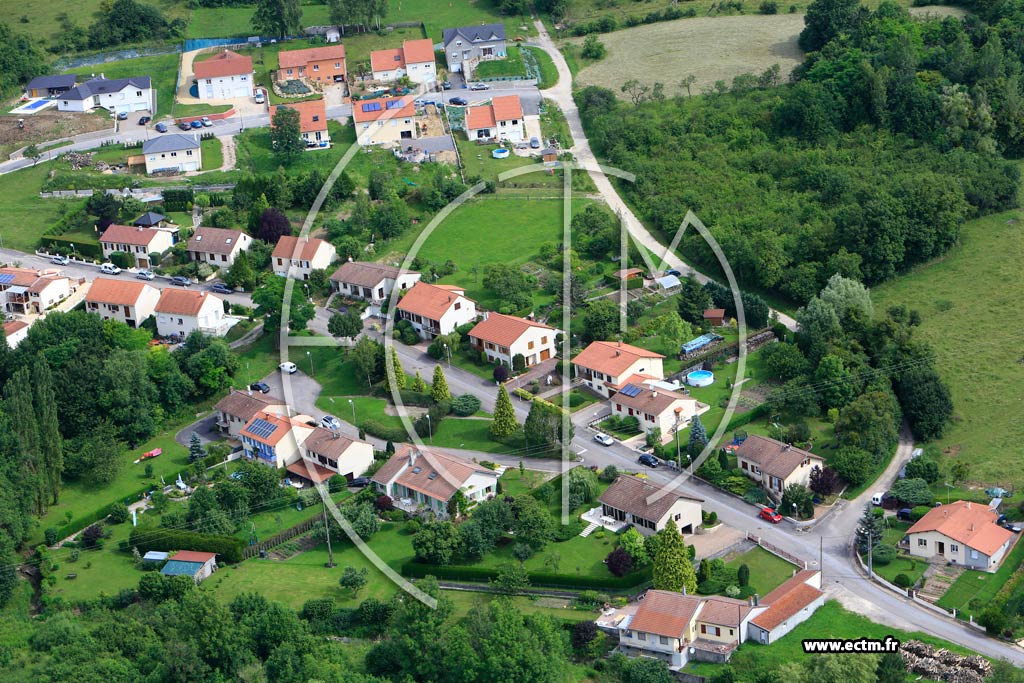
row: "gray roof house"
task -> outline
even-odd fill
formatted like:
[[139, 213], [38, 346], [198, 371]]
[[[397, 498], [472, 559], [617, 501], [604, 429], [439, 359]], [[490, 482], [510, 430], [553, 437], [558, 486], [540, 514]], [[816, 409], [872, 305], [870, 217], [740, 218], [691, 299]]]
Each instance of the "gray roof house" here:
[[25, 90], [28, 95], [32, 97], [47, 97], [59, 94], [68, 91], [76, 85], [76, 75], [50, 75], [48, 76], [40, 76], [33, 79], [28, 83]]
[[143, 153], [145, 154], [187, 150], [200, 148], [200, 143], [193, 135], [171, 134], [146, 140], [143, 144]]
[[201, 146], [197, 136], [180, 134], [168, 134], [156, 138], [152, 138], [142, 143], [147, 175], [157, 172], [186, 172], [202, 170]]
[[58, 111], [79, 112], [89, 112], [96, 108], [105, 108], [108, 112], [117, 114], [144, 111], [155, 113], [156, 102], [150, 76], [109, 79], [101, 75], [76, 86], [61, 94], [57, 99]]
[[151, 80], [150, 76], [132, 77], [121, 79], [108, 79], [101, 76], [85, 82], [67, 91], [62, 99], [73, 100], [83, 100], [97, 95], [117, 93], [127, 86], [132, 86], [145, 90], [151, 88]]
[[467, 79], [471, 78], [473, 70], [479, 62], [497, 59], [505, 59], [507, 50], [505, 29], [502, 23], [446, 29], [443, 32], [443, 43], [448, 69], [453, 72], [462, 72]]

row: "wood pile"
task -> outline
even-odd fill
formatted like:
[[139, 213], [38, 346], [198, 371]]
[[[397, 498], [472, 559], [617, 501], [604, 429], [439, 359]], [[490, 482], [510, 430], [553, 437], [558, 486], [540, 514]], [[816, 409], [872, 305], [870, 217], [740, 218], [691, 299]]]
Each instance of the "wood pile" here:
[[94, 161], [92, 153], [82, 153], [72, 151], [63, 155], [64, 160], [70, 165], [72, 170], [93, 169], [100, 171], [108, 170], [111, 167], [106, 162], [100, 161]]
[[979, 655], [965, 656], [915, 640], [901, 644], [901, 655], [909, 671], [929, 679], [949, 683], [982, 683], [992, 672], [991, 664]]

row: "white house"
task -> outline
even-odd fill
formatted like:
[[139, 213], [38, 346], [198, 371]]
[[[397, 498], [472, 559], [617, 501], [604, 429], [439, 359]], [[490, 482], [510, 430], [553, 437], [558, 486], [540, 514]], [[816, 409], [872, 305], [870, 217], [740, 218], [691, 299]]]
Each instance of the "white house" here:
[[313, 427], [297, 419], [289, 417], [282, 413], [275, 413], [268, 411], [261, 411], [254, 416], [240, 432], [244, 454], [246, 458], [274, 468], [281, 468], [296, 462], [302, 457], [302, 444], [313, 431]]
[[377, 490], [393, 499], [396, 506], [409, 511], [428, 510], [438, 517], [444, 518], [448, 516], [448, 503], [457, 491], [461, 491], [467, 502], [473, 504], [487, 499], [496, 493], [498, 478], [497, 473], [474, 463], [436, 451], [424, 449], [402, 444], [395, 453], [370, 479]]
[[171, 231], [133, 226], [110, 224], [99, 239], [101, 245], [104, 258], [108, 260], [113, 252], [122, 252], [131, 254], [135, 267], [146, 269], [156, 265], [150, 257], [151, 254], [162, 254], [173, 245], [174, 237]]
[[515, 356], [521, 356], [525, 367], [530, 367], [553, 357], [556, 353], [555, 338], [559, 330], [537, 322], [518, 317], [491, 312], [484, 315], [484, 319], [471, 329], [469, 333], [470, 344], [478, 350], [483, 352], [489, 362], [502, 364], [513, 368]]
[[75, 288], [70, 279], [54, 269], [36, 269], [8, 266], [0, 267], [0, 300], [3, 312], [19, 314], [43, 313], [68, 297]]
[[284, 105], [272, 106], [270, 110], [271, 122], [280, 107], [291, 108], [299, 113], [300, 135], [310, 149], [327, 147], [330, 140], [328, 128], [325, 100], [320, 99], [306, 102], [301, 102]]
[[158, 334], [163, 337], [177, 337], [183, 339], [196, 330], [211, 336], [222, 336], [228, 332], [229, 324], [225, 317], [223, 300], [207, 292], [174, 288], [167, 288], [162, 291], [155, 308]]
[[448, 285], [435, 285], [417, 281], [401, 299], [397, 306], [397, 319], [407, 319], [422, 338], [428, 340], [437, 336], [451, 333], [456, 327], [473, 321], [477, 314], [475, 301], [466, 297], [464, 289]]
[[235, 230], [206, 227], [198, 227], [188, 241], [187, 250], [190, 259], [202, 263], [207, 263], [215, 268], [222, 267], [231, 267], [239, 253], [248, 249], [252, 242], [252, 238], [247, 234], [239, 230]]
[[350, 481], [366, 472], [373, 463], [373, 445], [367, 442], [352, 439], [321, 427], [316, 427], [305, 440], [302, 447], [303, 458], [287, 467], [290, 472], [315, 484], [324, 481], [338, 473]]
[[142, 149], [146, 167], [146, 174], [169, 171], [179, 173], [202, 170], [202, 158], [200, 142], [195, 135], [173, 134], [159, 136], [144, 141]]
[[142, 282], [137, 281], [98, 277], [91, 284], [85, 298], [86, 311], [95, 313], [105, 320], [114, 319], [136, 328], [154, 312], [160, 293], [158, 289]]
[[786, 635], [798, 625], [809, 619], [818, 608], [824, 604], [825, 595], [821, 589], [821, 572], [816, 570], [800, 570], [791, 578], [756, 602], [756, 605], [768, 607], [753, 616], [748, 627], [747, 639], [764, 644], [771, 644]]
[[523, 142], [526, 138], [526, 132], [523, 111], [520, 98], [516, 95], [494, 97], [491, 103], [469, 107], [466, 111], [466, 127], [468, 139], [472, 141], [508, 141], [514, 143]]
[[241, 430], [260, 412], [268, 412], [274, 414], [287, 414], [288, 410], [286, 403], [275, 397], [250, 390], [242, 391], [231, 389], [228, 395], [221, 399], [214, 407], [214, 411], [217, 416], [216, 423], [222, 434], [235, 439], [240, 439]]
[[307, 280], [312, 271], [325, 269], [333, 263], [336, 257], [335, 247], [328, 242], [317, 238], [286, 236], [282, 236], [277, 243], [272, 254], [272, 267], [275, 274], [279, 276]]
[[58, 111], [79, 112], [88, 112], [100, 107], [114, 113], [141, 111], [156, 112], [156, 93], [151, 86], [150, 76], [133, 77], [120, 79], [107, 79], [102, 74], [62, 93], [57, 100]]
[[353, 102], [353, 119], [359, 146], [404, 144], [419, 137], [418, 115], [413, 97], [402, 97], [398, 98], [382, 98]]
[[193, 63], [193, 71], [198, 85], [198, 98], [202, 100], [244, 98], [254, 97], [254, 72], [252, 58], [226, 49], [213, 57]]
[[371, 51], [370, 56], [372, 76], [375, 81], [390, 82], [406, 76], [414, 83], [425, 83], [436, 79], [435, 60], [433, 42], [429, 39], [405, 40], [401, 48]]
[[620, 342], [602, 341], [594, 341], [573, 359], [576, 377], [581, 379], [588, 388], [605, 397], [610, 397], [628, 383], [641, 383], [645, 380], [664, 380], [662, 361], [665, 356], [648, 350]]
[[341, 294], [350, 298], [364, 300], [378, 306], [387, 301], [394, 290], [405, 291], [421, 279], [421, 274], [385, 264], [347, 260], [330, 277], [333, 289]]
[[659, 429], [664, 442], [670, 440], [675, 432], [688, 426], [693, 417], [707, 412], [711, 407], [681, 392], [658, 387], [660, 383], [649, 380], [642, 384], [628, 383], [620, 388], [610, 399], [612, 414], [620, 418], [631, 417], [637, 418], [641, 432], [646, 433], [653, 429]]
[[507, 55], [505, 25], [498, 23], [443, 29], [442, 40], [449, 71], [463, 73], [466, 79], [470, 79], [475, 68], [480, 62], [498, 59], [505, 59]]
[[908, 548], [911, 555], [989, 572], [995, 572], [1016, 539], [1016, 534], [996, 524], [1000, 513], [989, 507], [968, 501], [957, 501], [950, 504], [933, 508], [907, 531]]
[[6, 342], [8, 347], [13, 349], [17, 347], [19, 343], [27, 337], [30, 326], [27, 322], [16, 320], [11, 321], [7, 321], [3, 323], [3, 329]]
[[[758, 435], [750, 435], [736, 450], [738, 466], [745, 474], [759, 483], [773, 499], [780, 500], [786, 487], [792, 484], [809, 485], [811, 472], [815, 467], [824, 468], [825, 464], [822, 458], [814, 454], [776, 440]], [[793, 511], [781, 511], [785, 514]]]
[[599, 497], [603, 517], [635, 526], [641, 534], [650, 535], [664, 529], [670, 519], [683, 534], [693, 534], [702, 522], [702, 499], [687, 496], [666, 487], [659, 486], [630, 475], [620, 475]]

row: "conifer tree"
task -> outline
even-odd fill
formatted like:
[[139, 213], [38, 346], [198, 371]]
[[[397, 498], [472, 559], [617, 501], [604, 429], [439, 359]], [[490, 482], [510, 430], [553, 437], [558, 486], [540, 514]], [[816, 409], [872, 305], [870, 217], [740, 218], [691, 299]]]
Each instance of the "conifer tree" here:
[[391, 352], [393, 371], [394, 375], [392, 380], [394, 388], [400, 390], [405, 389], [407, 384], [407, 379], [399, 359], [396, 348], [392, 345]]
[[431, 398], [436, 403], [443, 401], [450, 401], [452, 397], [441, 365], [435, 365], [431, 387]]
[[674, 521], [670, 519], [664, 528], [656, 534], [659, 538], [653, 566], [653, 581], [655, 589], [681, 592], [684, 588], [688, 594], [695, 594], [697, 586], [697, 577], [690, 560], [685, 542]]
[[500, 385], [492, 421], [490, 428], [490, 433], [493, 439], [500, 440], [510, 437], [518, 428], [518, 424], [516, 420], [513, 406], [504, 385]]
[[422, 393], [426, 393], [426, 384], [422, 378], [419, 370], [417, 370], [415, 377], [411, 385], [411, 390], [415, 392]]

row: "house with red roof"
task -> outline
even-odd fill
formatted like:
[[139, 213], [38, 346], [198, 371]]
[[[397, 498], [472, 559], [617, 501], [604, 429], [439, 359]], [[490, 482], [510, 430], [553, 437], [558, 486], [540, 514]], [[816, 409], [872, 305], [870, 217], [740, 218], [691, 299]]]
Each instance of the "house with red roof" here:
[[358, 144], [362, 146], [375, 145], [400, 145], [405, 141], [419, 138], [418, 117], [412, 96], [411, 97], [381, 98], [353, 101], [353, 119], [356, 131]]
[[99, 277], [91, 283], [85, 298], [86, 311], [97, 314], [104, 320], [114, 319], [136, 328], [153, 314], [161, 292], [154, 287], [137, 280], [127, 280]]
[[520, 317], [491, 312], [469, 332], [470, 344], [485, 355], [488, 361], [495, 364], [499, 363], [511, 368], [515, 365], [516, 356], [522, 357], [522, 367], [529, 367], [552, 358], [556, 354], [555, 337], [561, 332], [550, 326]]
[[271, 106], [270, 111], [271, 122], [279, 108], [288, 108], [299, 112], [300, 135], [309, 149], [328, 148], [330, 140], [328, 129], [325, 99], [310, 101]]
[[167, 562], [161, 570], [161, 574], [168, 576], [191, 576], [197, 584], [211, 575], [217, 569], [215, 553], [192, 551], [179, 551], [169, 557]]
[[193, 70], [198, 90], [198, 99], [203, 100], [250, 98], [254, 96], [254, 73], [252, 57], [244, 56], [230, 50], [226, 49], [210, 57], [193, 63]]
[[575, 374], [590, 389], [601, 395], [609, 398], [629, 383], [641, 383], [645, 380], [663, 380], [664, 376], [662, 363], [664, 356], [648, 350], [618, 341], [594, 341], [572, 360], [575, 367]]
[[392, 498], [396, 506], [410, 512], [428, 511], [441, 519], [448, 518], [448, 503], [459, 490], [471, 506], [496, 494], [498, 483], [498, 476], [496, 472], [470, 461], [435, 450], [409, 445], [401, 445], [391, 457], [370, 479], [377, 491]]
[[950, 504], [933, 508], [912, 526], [907, 533], [910, 554], [943, 563], [950, 563], [987, 572], [995, 572], [1017, 538], [1014, 533], [998, 524], [999, 512], [985, 505], [968, 501], [957, 501]]
[[9, 348], [16, 348], [19, 343], [26, 338], [30, 327], [29, 323], [19, 320], [12, 320], [3, 323], [4, 337]]
[[34, 313], [39, 314], [43, 313], [68, 297], [78, 286], [56, 269], [39, 269], [10, 266], [0, 267], [0, 302], [5, 313], [26, 314]]
[[466, 297], [464, 289], [448, 285], [433, 285], [418, 280], [400, 300], [397, 306], [397, 320], [408, 319], [421, 338], [429, 340], [437, 336], [451, 333], [456, 327], [471, 322], [476, 319], [477, 314], [475, 301]]
[[150, 254], [162, 254], [173, 246], [174, 240], [174, 232], [162, 229], [110, 224], [99, 238], [104, 258], [109, 260], [111, 254], [115, 252], [123, 252], [129, 254], [135, 267], [145, 269], [156, 265], [155, 259], [151, 259]]
[[284, 277], [291, 277], [302, 280], [308, 280], [311, 272], [315, 270], [325, 269], [333, 263], [336, 257], [336, 248], [328, 242], [318, 238], [287, 236], [280, 237], [272, 254], [272, 267], [275, 274]]
[[278, 53], [279, 69], [276, 76], [279, 81], [290, 80], [298, 78], [306, 78], [312, 81], [329, 84], [334, 83], [343, 83], [346, 79], [346, 54], [344, 45], [339, 43], [320, 47], [282, 51]]
[[370, 56], [372, 76], [375, 81], [390, 82], [406, 76], [412, 83], [425, 83], [436, 79], [435, 59], [433, 41], [429, 39], [405, 40], [401, 48], [370, 51]]
[[812, 616], [815, 611], [824, 604], [825, 595], [821, 588], [821, 572], [816, 570], [800, 570], [791, 578], [763, 597], [754, 596], [753, 601], [756, 607], [767, 607], [759, 611], [751, 618], [746, 639], [763, 644], [769, 644], [777, 641]]
[[224, 301], [218, 297], [205, 291], [175, 288], [162, 289], [154, 311], [156, 315], [157, 331], [161, 337], [175, 337], [183, 339], [196, 330], [211, 336], [224, 336], [230, 327], [229, 320], [225, 318]]
[[469, 107], [466, 111], [466, 129], [468, 139], [472, 141], [506, 141], [517, 143], [527, 139], [523, 111], [519, 95], [493, 97], [490, 103]]

